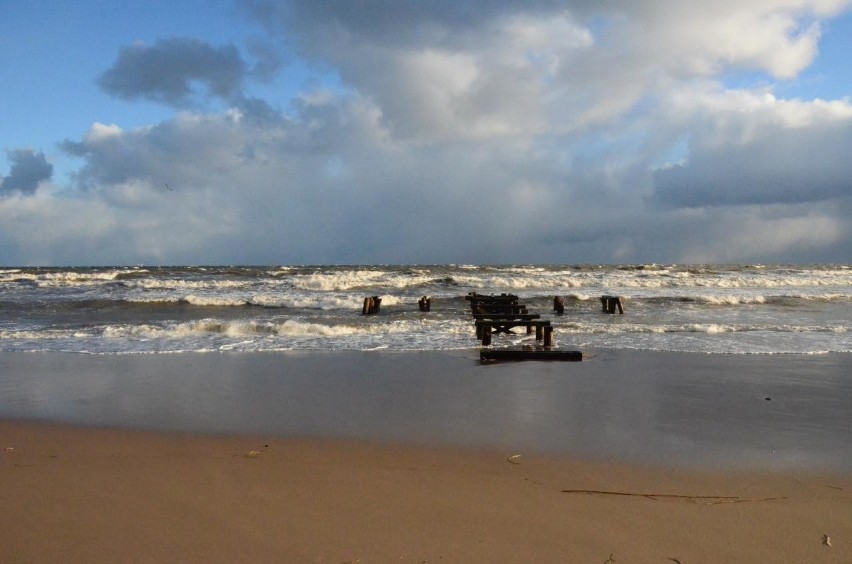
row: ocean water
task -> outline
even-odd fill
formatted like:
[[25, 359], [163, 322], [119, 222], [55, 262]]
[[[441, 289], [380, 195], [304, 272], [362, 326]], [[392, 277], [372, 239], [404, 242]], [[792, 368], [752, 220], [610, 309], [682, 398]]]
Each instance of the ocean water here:
[[[465, 297], [470, 291], [482, 294], [514, 292], [532, 312], [552, 321], [556, 347], [573, 349], [602, 348], [730, 354], [811, 354], [852, 351], [852, 267], [845, 265], [517, 265], [504, 266], [438, 265], [430, 266], [357, 266], [0, 268], [0, 351], [63, 351], [100, 354], [163, 353], [203, 351], [377, 350], [406, 351], [470, 349], [479, 347]], [[603, 314], [599, 299], [603, 294], [623, 297], [625, 314]], [[533, 341], [523, 330], [519, 334], [494, 336], [493, 347], [515, 346]], [[361, 314], [364, 297], [382, 296], [381, 313], [367, 317]], [[553, 313], [553, 296], [565, 297], [565, 314]], [[418, 299], [427, 295], [432, 299], [430, 313], [419, 312]]]

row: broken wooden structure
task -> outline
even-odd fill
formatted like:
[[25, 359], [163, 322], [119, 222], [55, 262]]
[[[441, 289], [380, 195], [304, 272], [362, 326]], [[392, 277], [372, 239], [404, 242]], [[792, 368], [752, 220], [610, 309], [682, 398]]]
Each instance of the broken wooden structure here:
[[617, 308], [619, 315], [624, 313], [622, 298], [617, 296], [613, 296], [605, 295], [600, 298], [602, 305], [602, 312], [610, 314], [614, 314]]
[[382, 299], [376, 295], [371, 297], [365, 297], [362, 312], [363, 315], [371, 315], [379, 313], [380, 308]]
[[[492, 295], [484, 296], [472, 292], [465, 298], [470, 304], [475, 323], [476, 335], [484, 347], [491, 346], [492, 335], [504, 333], [512, 333], [512, 328], [525, 327], [529, 335], [535, 329], [535, 338], [540, 344], [534, 349], [482, 349], [480, 357], [482, 361], [515, 360], [582, 360], [582, 353], [575, 351], [561, 351], [553, 350], [553, 328], [549, 320], [542, 320], [539, 314], [529, 313], [525, 305], [519, 303], [518, 297], [511, 294]], [[564, 311], [564, 301], [557, 296], [554, 300], [554, 308], [558, 313]]]

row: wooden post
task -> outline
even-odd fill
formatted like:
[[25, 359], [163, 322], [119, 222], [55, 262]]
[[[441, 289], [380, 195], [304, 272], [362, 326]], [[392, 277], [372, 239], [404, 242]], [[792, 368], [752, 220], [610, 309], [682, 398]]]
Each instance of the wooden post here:
[[376, 296], [365, 298], [362, 310], [362, 315], [369, 315], [376, 314], [379, 312], [381, 301], [381, 297]]
[[621, 297], [611, 296], [603, 296], [600, 298], [602, 305], [602, 312], [610, 314], [614, 314], [617, 308], [620, 314], [624, 314], [622, 299]]
[[481, 338], [483, 346], [489, 346], [491, 343], [491, 327], [488, 325], [484, 325], [481, 330]]
[[544, 329], [544, 340], [543, 345], [548, 348], [553, 346], [553, 326], [545, 326]]
[[540, 342], [543, 338], [543, 325], [539, 324], [535, 324], [536, 340]]
[[424, 296], [420, 298], [418, 304], [421, 312], [429, 312], [431, 308], [431, 298], [428, 296]]
[[554, 299], [554, 311], [558, 313], [559, 314], [564, 314], [564, 300], [561, 296], [556, 296]]

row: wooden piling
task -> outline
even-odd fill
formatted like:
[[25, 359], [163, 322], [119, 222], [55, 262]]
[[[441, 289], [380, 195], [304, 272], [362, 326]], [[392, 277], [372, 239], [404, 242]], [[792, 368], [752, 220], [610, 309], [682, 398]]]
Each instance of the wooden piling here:
[[421, 312], [429, 312], [431, 308], [431, 297], [427, 296], [420, 297], [418, 304]]
[[600, 298], [602, 306], [603, 313], [614, 314], [616, 310], [617, 308], [620, 315], [624, 313], [622, 298], [615, 296], [603, 296]]
[[553, 346], [553, 326], [544, 326], [544, 336], [543, 347], [549, 348]]
[[365, 297], [362, 309], [362, 315], [371, 315], [379, 313], [381, 302], [381, 298], [377, 296], [373, 296], [371, 297]]
[[554, 311], [558, 314], [564, 314], [564, 299], [557, 295], [554, 299]]

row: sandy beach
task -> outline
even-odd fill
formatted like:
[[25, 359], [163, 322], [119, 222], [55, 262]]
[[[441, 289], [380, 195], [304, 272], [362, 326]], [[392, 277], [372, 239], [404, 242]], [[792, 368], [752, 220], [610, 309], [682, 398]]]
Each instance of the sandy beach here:
[[0, 562], [663, 562], [852, 562], [852, 481], [845, 357], [732, 357], [602, 352], [581, 363], [519, 363], [483, 367], [461, 351], [453, 354], [137, 355], [0, 354], [0, 462], [3, 541], [0, 545]]

